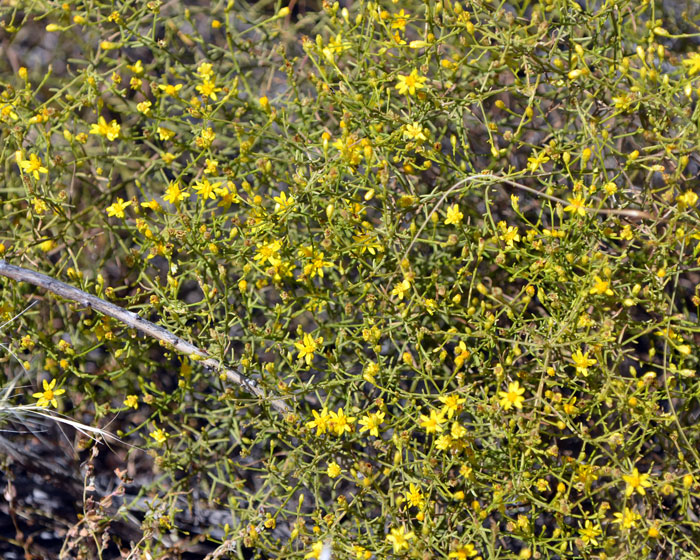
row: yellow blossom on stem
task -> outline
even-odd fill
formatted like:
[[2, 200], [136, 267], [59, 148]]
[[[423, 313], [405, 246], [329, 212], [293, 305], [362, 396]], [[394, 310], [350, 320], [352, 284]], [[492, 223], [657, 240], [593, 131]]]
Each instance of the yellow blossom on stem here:
[[90, 134], [99, 135], [105, 137], [110, 141], [116, 140], [119, 135], [121, 127], [114, 119], [108, 124], [104, 117], [100, 116], [97, 124], [91, 124]]
[[410, 95], [415, 95], [416, 91], [425, 88], [424, 84], [427, 79], [428, 78], [419, 76], [417, 70], [413, 69], [409, 75], [398, 75], [398, 82], [394, 87], [403, 95], [409, 94]]
[[168, 434], [161, 427], [149, 433], [150, 437], [154, 439], [154, 440], [158, 445], [162, 445], [168, 438]]
[[328, 430], [330, 418], [327, 408], [323, 407], [320, 413], [313, 409], [312, 412], [314, 419], [306, 423], [307, 428], [316, 429], [316, 435], [318, 436], [324, 434]]
[[334, 461], [329, 464], [328, 465], [326, 473], [331, 478], [335, 478], [339, 476], [342, 472], [342, 470], [340, 466]]
[[431, 410], [429, 416], [425, 415], [420, 415], [419, 422], [419, 426], [425, 429], [428, 434], [433, 433], [439, 433], [443, 431], [442, 423], [443, 425], [445, 423], [445, 419], [442, 412], [438, 412], [434, 410]]
[[585, 216], [586, 212], [585, 200], [583, 196], [577, 195], [572, 198], [568, 198], [569, 205], [567, 205], [564, 209], [565, 212], [569, 212], [573, 214], [577, 214], [581, 216]]
[[599, 524], [592, 524], [590, 520], [586, 519], [584, 528], [579, 529], [579, 533], [582, 541], [587, 545], [592, 545], [596, 546], [599, 544], [597, 538], [602, 534], [602, 530]]
[[459, 394], [448, 395], [439, 397], [440, 402], [443, 403], [443, 408], [441, 414], [445, 415], [445, 413], [450, 420], [459, 409], [461, 404], [467, 400], [459, 397]]
[[423, 508], [425, 503], [425, 499], [421, 491], [419, 486], [415, 485], [414, 483], [410, 483], [408, 493], [407, 491], [405, 495], [405, 499], [411, 507]]
[[35, 179], [39, 180], [39, 174], [48, 174], [48, 169], [44, 167], [41, 160], [37, 155], [32, 153], [27, 160], [21, 159], [21, 153], [17, 158], [19, 162], [20, 168], [25, 172], [32, 175]]
[[179, 202], [185, 199], [187, 195], [186, 191], [181, 190], [178, 181], [171, 181], [166, 191], [165, 197], [163, 197], [166, 202], [169, 202], [175, 205], [179, 204]]
[[596, 294], [604, 294], [610, 296], [614, 295], [613, 291], [610, 287], [610, 280], [604, 280], [596, 275], [594, 279], [594, 286], [589, 290], [589, 294], [595, 295]]
[[333, 432], [336, 436], [341, 436], [346, 432], [350, 433], [352, 430], [352, 425], [357, 418], [346, 416], [342, 407], [335, 412], [331, 411], [330, 413], [329, 426], [329, 432]]
[[513, 407], [520, 409], [522, 408], [522, 404], [525, 400], [523, 396], [525, 389], [519, 386], [519, 381], [515, 381], [508, 384], [508, 391], [499, 391], [499, 397], [501, 397], [499, 403], [504, 410], [508, 410]]
[[124, 210], [133, 203], [130, 201], [125, 201], [121, 198], [117, 198], [116, 202], [106, 208], [107, 215], [111, 217], [123, 218], [125, 217]]
[[392, 544], [394, 553], [397, 554], [409, 548], [409, 544], [408, 541], [412, 540], [415, 536], [413, 531], [406, 532], [406, 530], [403, 526], [398, 528], [391, 528], [390, 533], [386, 536], [386, 540]]
[[641, 519], [641, 515], [635, 511], [630, 509], [629, 507], [625, 507], [623, 512], [617, 512], [613, 514], [615, 518], [613, 522], [618, 524], [622, 529], [626, 530], [634, 528], [639, 520]]
[[59, 407], [56, 397], [66, 392], [64, 389], [55, 389], [56, 379], [52, 379], [50, 383], [44, 379], [42, 383], [43, 390], [32, 395], [33, 397], [38, 399], [36, 405], [40, 407], [48, 407], [50, 403], [55, 408]]
[[572, 355], [572, 360], [576, 369], [577, 373], [578, 373], [584, 376], [588, 376], [588, 367], [596, 364], [597, 360], [588, 357], [588, 352], [583, 353], [581, 349], [577, 349]]
[[127, 395], [123, 403], [126, 407], [136, 409], [138, 408], [138, 397], [139, 396], [131, 394], [133, 395]]
[[452, 552], [447, 556], [450, 558], [455, 558], [458, 560], [466, 560], [473, 557], [477, 555], [477, 552], [473, 544], [469, 544], [459, 547], [458, 549]]
[[385, 413], [380, 411], [379, 412], [373, 413], [368, 414], [359, 419], [359, 423], [361, 426], [360, 433], [367, 431], [373, 436], [378, 437], [379, 435], [379, 427], [384, 421]]
[[460, 210], [458, 204], [454, 204], [447, 208], [446, 214], [445, 225], [454, 225], [456, 226], [460, 224], [463, 218], [463, 214]]
[[428, 140], [423, 131], [423, 127], [419, 123], [415, 122], [410, 124], [405, 125], [404, 128], [403, 135], [404, 139], [414, 140], [419, 143]]
[[298, 358], [305, 360], [306, 364], [310, 366], [314, 357], [314, 353], [323, 342], [323, 337], [314, 338], [311, 334], [305, 333], [301, 341], [294, 344], [298, 351]]
[[646, 488], [652, 487], [652, 482], [649, 480], [650, 476], [648, 473], [641, 474], [635, 466], [631, 474], [622, 476], [623, 479], [627, 484], [625, 492], [626, 496], [630, 496], [636, 492], [641, 495], [646, 495]]

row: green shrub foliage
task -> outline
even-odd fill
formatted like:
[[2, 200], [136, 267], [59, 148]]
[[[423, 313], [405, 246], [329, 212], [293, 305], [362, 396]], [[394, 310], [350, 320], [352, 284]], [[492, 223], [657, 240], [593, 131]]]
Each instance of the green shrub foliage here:
[[[113, 319], [22, 282], [0, 282], [0, 323], [8, 321], [39, 296], [40, 302], [3, 329], [2, 371], [16, 405], [33, 403], [117, 433], [122, 441], [100, 449], [142, 466], [121, 508], [104, 509], [96, 522], [83, 517], [63, 552], [86, 558], [105, 553], [113, 543], [140, 558], [177, 558], [192, 542], [230, 558], [333, 559], [696, 558], [700, 555], [698, 385], [698, 106], [700, 59], [697, 15], [653, 1], [591, 0], [296, 3], [74, 0], [65, 2], [0, 0], [4, 54], [0, 62], [0, 107], [2, 159], [0, 254], [8, 263], [42, 272], [149, 319], [258, 382], [266, 397], [258, 398], [225, 376]], [[142, 499], [148, 498], [139, 541], [120, 540], [115, 525]], [[219, 512], [193, 529], [181, 524], [199, 512]], [[269, 406], [281, 398], [289, 410]]]

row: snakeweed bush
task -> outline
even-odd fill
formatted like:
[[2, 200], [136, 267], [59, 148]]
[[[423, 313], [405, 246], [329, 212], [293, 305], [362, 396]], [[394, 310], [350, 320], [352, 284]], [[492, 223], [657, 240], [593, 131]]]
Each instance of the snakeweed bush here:
[[[8, 263], [41, 272], [149, 319], [256, 382], [262, 397], [214, 369], [103, 314], [9, 279], [0, 286], [3, 323], [41, 293], [43, 299], [2, 334], [29, 371], [16, 403], [37, 403], [115, 431], [126, 445], [119, 456], [142, 467], [122, 480], [135, 498], [113, 509], [102, 503], [69, 534], [62, 554], [80, 557], [185, 558], [194, 545], [207, 558], [348, 558], [697, 558], [700, 553], [698, 384], [698, 212], [700, 53], [697, 13], [680, 13], [659, 2], [623, 0], [325, 2], [318, 6], [260, 2], [0, 1], [4, 32], [0, 105], [3, 170], [0, 255]], [[141, 540], [121, 536], [116, 522], [127, 518], [141, 497], [150, 505], [137, 519]], [[12, 383], [22, 370], [8, 352], [1, 359], [6, 384]]]

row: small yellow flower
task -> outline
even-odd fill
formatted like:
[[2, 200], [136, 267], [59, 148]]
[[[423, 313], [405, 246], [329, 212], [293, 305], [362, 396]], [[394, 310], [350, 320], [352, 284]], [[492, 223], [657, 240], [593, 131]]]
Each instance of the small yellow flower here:
[[318, 436], [324, 434], [327, 430], [329, 426], [330, 417], [328, 411], [324, 406], [320, 413], [313, 409], [312, 412], [314, 419], [306, 423], [307, 428], [316, 429], [316, 435]]
[[406, 532], [406, 530], [403, 526], [398, 528], [391, 528], [390, 533], [386, 536], [386, 540], [392, 544], [394, 553], [397, 554], [409, 548], [409, 544], [408, 541], [412, 540], [415, 536], [413, 531]]
[[146, 116], [150, 114], [152, 105], [151, 101], [145, 100], [146, 101], [139, 102], [136, 107], [138, 112], [139, 112]]
[[328, 466], [326, 471], [328, 476], [331, 478], [335, 478], [339, 476], [342, 472], [342, 470], [340, 466], [335, 462], [331, 462]]
[[21, 154], [19, 157], [19, 164], [22, 170], [29, 174], [32, 174], [35, 179], [39, 180], [39, 174], [48, 174], [48, 169], [44, 167], [41, 160], [37, 155], [32, 153], [30, 155], [28, 160], [21, 160]]
[[123, 403], [125, 406], [130, 408], [137, 409], [138, 407], [138, 396], [136, 395], [127, 395]]
[[596, 275], [594, 278], [594, 286], [589, 290], [589, 294], [595, 295], [596, 294], [604, 294], [610, 296], [614, 295], [613, 291], [610, 287], [610, 280], [604, 280]]
[[458, 560], [466, 560], [473, 557], [477, 555], [477, 552], [473, 544], [469, 544], [462, 546], [448, 555], [449, 558], [455, 558]]
[[328, 427], [330, 432], [334, 432], [338, 436], [342, 436], [345, 432], [352, 433], [352, 425], [357, 418], [346, 416], [342, 407], [335, 412], [331, 411], [329, 417]]
[[429, 416], [424, 415], [420, 415], [419, 421], [419, 426], [425, 429], [426, 433], [439, 433], [443, 431], [443, 424], [445, 423], [445, 419], [442, 412], [438, 412], [432, 409]]
[[166, 190], [165, 196], [163, 197], [165, 201], [177, 205], [181, 201], [185, 199], [187, 195], [186, 191], [181, 190], [178, 182], [172, 180]]
[[585, 216], [586, 212], [585, 200], [583, 196], [577, 195], [572, 198], [568, 198], [569, 204], [564, 209], [565, 212], [570, 212], [573, 214], [577, 214], [581, 216]]
[[159, 428], [149, 433], [151, 438], [153, 438], [158, 445], [161, 445], [167, 440], [168, 436], [167, 432], [160, 428]]
[[174, 97], [178, 97], [180, 89], [184, 86], [181, 84], [171, 85], [167, 83], [157, 86], [162, 91], [167, 95]]
[[394, 87], [403, 95], [409, 94], [411, 95], [415, 95], [416, 91], [425, 88], [424, 84], [427, 79], [428, 78], [419, 76], [417, 70], [413, 69], [409, 75], [398, 75], [398, 82]]
[[108, 124], [104, 117], [100, 116], [97, 124], [91, 124], [90, 134], [100, 135], [106, 137], [110, 141], [116, 140], [120, 133], [121, 126], [114, 119]]
[[577, 373], [578, 373], [584, 376], [588, 376], [588, 367], [596, 364], [597, 360], [588, 357], [588, 352], [583, 353], [581, 349], [577, 349], [572, 355], [572, 360], [576, 369]]
[[459, 397], [459, 394], [453, 394], [439, 397], [440, 402], [443, 403], [442, 415], [446, 414], [448, 419], [451, 419], [454, 415], [459, 409], [461, 404], [467, 400]]
[[461, 222], [464, 217], [457, 204], [454, 204], [448, 207], [446, 214], [447, 214], [445, 221], [444, 220], [445, 225], [453, 225], [458, 226]]
[[375, 437], [379, 437], [379, 427], [384, 421], [385, 413], [380, 411], [379, 412], [373, 413], [368, 414], [359, 419], [359, 423], [361, 426], [360, 433], [367, 431]]
[[159, 126], [157, 129], [158, 134], [159, 138], [161, 141], [165, 141], [169, 140], [174, 137], [176, 133], [174, 131], [164, 127]]
[[625, 507], [623, 512], [617, 512], [613, 514], [615, 518], [614, 523], [619, 524], [621, 528], [625, 530], [635, 528], [637, 521], [641, 520], [641, 515], [635, 511], [630, 509], [629, 507]]
[[409, 485], [409, 491], [405, 495], [405, 499], [409, 504], [412, 507], [422, 508], [425, 503], [425, 499], [420, 489], [421, 488], [411, 482]]
[[508, 410], [513, 407], [520, 409], [522, 408], [522, 404], [525, 400], [523, 396], [525, 389], [519, 386], [519, 381], [515, 381], [508, 384], [508, 391], [499, 391], [499, 397], [501, 397], [499, 403], [504, 410]]
[[528, 158], [527, 169], [531, 172], [535, 172], [545, 163], [550, 160], [544, 151], [540, 151], [539, 153]]
[[305, 360], [306, 364], [310, 366], [313, 360], [315, 352], [323, 342], [323, 337], [314, 338], [311, 334], [305, 333], [301, 341], [294, 344], [298, 351], [298, 358]]
[[403, 281], [396, 284], [394, 286], [391, 293], [392, 296], [396, 295], [399, 301], [403, 300], [406, 292], [410, 289], [411, 285], [409, 280], [405, 279]]
[[641, 495], [645, 495], [647, 491], [644, 489], [652, 486], [652, 482], [649, 480], [650, 476], [648, 473], [640, 474], [637, 468], [635, 467], [630, 475], [623, 475], [622, 478], [627, 484], [626, 490], [625, 492], [626, 496], [630, 496], [636, 492]]
[[208, 181], [209, 180], [205, 178], [200, 181], [194, 182], [194, 188], [197, 193], [197, 195], [201, 198], [203, 202], [209, 199], [215, 199], [217, 196], [214, 191], [221, 185], [221, 181], [213, 184]]
[[130, 201], [125, 201], [121, 198], [117, 198], [116, 202], [106, 208], [107, 215], [111, 217], [123, 218], [125, 217], [124, 210], [133, 203]]
[[410, 124], [405, 125], [404, 128], [403, 135], [404, 139], [414, 140], [418, 143], [428, 140], [424, 133], [423, 128], [419, 123], [415, 122]]
[[50, 383], [44, 379], [42, 384], [43, 386], [43, 391], [35, 393], [32, 396], [38, 400], [36, 405], [40, 407], [48, 407], [50, 403], [55, 408], [59, 407], [56, 397], [65, 393], [65, 389], [55, 389], [56, 379], [52, 379]]
[[279, 196], [272, 198], [275, 202], [275, 212], [284, 212], [294, 207], [296, 201], [293, 196], [287, 196], [287, 192], [282, 191]]
[[596, 546], [599, 544], [597, 538], [602, 534], [602, 530], [599, 524], [593, 525], [590, 520], [586, 519], [584, 528], [579, 529], [579, 533], [584, 544], [588, 545], [590, 544]]
[[700, 53], [692, 53], [689, 57], [683, 60], [682, 63], [686, 67], [686, 71], [688, 76], [692, 76], [700, 72]]

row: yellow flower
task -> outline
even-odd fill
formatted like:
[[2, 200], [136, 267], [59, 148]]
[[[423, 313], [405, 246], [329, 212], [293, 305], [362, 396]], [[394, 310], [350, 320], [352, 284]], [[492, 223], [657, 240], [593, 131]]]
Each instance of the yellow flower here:
[[139, 112], [146, 116], [150, 114], [152, 105], [151, 101], [145, 100], [146, 101], [139, 102], [136, 107], [138, 112]]
[[381, 412], [371, 413], [366, 415], [359, 419], [359, 424], [361, 425], [360, 432], [362, 433], [368, 431], [372, 436], [379, 437], [379, 427], [384, 421], [385, 413], [380, 411]]
[[392, 528], [385, 539], [393, 545], [393, 550], [395, 554], [399, 553], [409, 548], [408, 541], [412, 540], [415, 536], [413, 531], [406, 532], [405, 528], [403, 526], [398, 528]]
[[683, 60], [682, 64], [687, 67], [686, 71], [689, 76], [692, 76], [699, 72], [700, 72], [700, 53], [692, 53], [689, 57]]
[[447, 208], [447, 215], [445, 221], [444, 220], [445, 225], [450, 225], [452, 224], [456, 226], [460, 224], [463, 218], [463, 214], [460, 210], [458, 204], [454, 204]]
[[537, 171], [541, 166], [543, 164], [550, 160], [544, 151], [540, 151], [539, 153], [535, 155], [528, 158], [527, 169], [533, 173]]
[[640, 474], [637, 468], [635, 467], [630, 475], [623, 475], [622, 478], [627, 484], [626, 490], [625, 492], [626, 496], [630, 496], [636, 492], [641, 495], [645, 495], [646, 493], [645, 488], [651, 487], [652, 483], [649, 479], [649, 473]]
[[513, 247], [514, 243], [520, 241], [520, 237], [517, 226], [507, 226], [503, 231], [502, 235], [499, 236], [499, 239], [505, 242], [507, 247]]
[[289, 209], [293, 208], [296, 201], [293, 196], [287, 196], [286, 192], [282, 191], [279, 196], [272, 198], [275, 202], [275, 212], [283, 212]]
[[519, 386], [519, 381], [515, 381], [508, 384], [508, 391], [499, 391], [499, 395], [501, 399], [499, 403], [504, 410], [508, 410], [514, 406], [519, 409], [522, 409], [522, 404], [525, 400], [523, 396], [525, 389]]
[[405, 125], [404, 128], [403, 135], [404, 139], [414, 140], [419, 143], [428, 140], [423, 131], [423, 127], [419, 123], [415, 122], [414, 123]]
[[281, 261], [278, 254], [281, 248], [281, 242], [278, 240], [274, 240], [268, 243], [262, 243], [257, 245], [257, 252], [253, 260], [259, 261], [262, 266], [268, 261], [273, 267], [279, 265]]
[[205, 166], [204, 173], [208, 175], [212, 175], [216, 173], [218, 167], [218, 163], [215, 159], [206, 158], [205, 161]]
[[206, 178], [200, 181], [199, 181], [194, 184], [194, 188], [200, 198], [204, 201], [216, 198], [215, 189], [221, 184], [220, 182], [212, 184]]
[[641, 519], [641, 515], [635, 511], [630, 509], [629, 507], [625, 507], [623, 512], [617, 512], [613, 514], [615, 518], [614, 523], [618, 523], [623, 530], [631, 529], [635, 527], [637, 522]]
[[204, 129], [196, 139], [195, 142], [197, 146], [203, 149], [209, 148], [213, 142], [216, 136], [216, 135], [211, 127]]
[[312, 429], [315, 428], [317, 436], [324, 434], [327, 430], [329, 426], [330, 417], [328, 411], [326, 407], [323, 407], [320, 414], [314, 410], [312, 412], [314, 419], [306, 423], [307, 427]]
[[178, 181], [171, 181], [166, 191], [166, 195], [163, 197], [165, 201], [177, 205], [180, 201], [184, 200], [187, 195], [185, 191], [181, 190]]
[[584, 376], [588, 376], [588, 367], [596, 364], [597, 360], [588, 357], [588, 352], [582, 353], [581, 349], [579, 349], [572, 354], [572, 360], [576, 369], [577, 373], [578, 373]]
[[424, 84], [427, 78], [419, 76], [416, 69], [413, 69], [410, 74], [406, 76], [402, 75], [398, 75], [398, 82], [394, 87], [403, 95], [409, 94], [411, 95], [415, 95], [416, 91], [425, 87]]
[[171, 85], [167, 83], [157, 86], [160, 90], [165, 92], [165, 94], [174, 97], [178, 97], [180, 89], [184, 86], [181, 84]]
[[168, 128], [158, 126], [157, 130], [158, 134], [161, 141], [165, 141], [169, 140], [174, 137], [176, 133]]
[[452, 552], [447, 556], [450, 558], [455, 558], [458, 560], [466, 560], [473, 557], [477, 555], [477, 552], [473, 544], [468, 544], [463, 546]]
[[304, 556], [305, 559], [319, 560], [323, 551], [324, 545], [324, 541], [317, 541], [311, 546], [311, 551]]
[[143, 62], [139, 59], [132, 65], [127, 65], [127, 68], [133, 73], [137, 75], [139, 75], [143, 73], [144, 69], [142, 63]]
[[214, 74], [211, 63], [205, 62], [201, 62], [197, 68], [197, 74], [204, 80], [210, 80]]
[[161, 445], [167, 440], [168, 436], [167, 432], [160, 428], [158, 428], [149, 434], [155, 441], [158, 445]]
[[314, 357], [314, 353], [323, 342], [323, 337], [313, 338], [310, 333], [305, 333], [301, 341], [294, 344], [298, 351], [298, 358], [305, 360], [306, 364], [310, 366]]
[[196, 86], [196, 90], [204, 97], [207, 98], [207, 97], [214, 101], [218, 100], [217, 99], [217, 92], [221, 91], [222, 88], [216, 86], [214, 82], [206, 79], [202, 83]]
[[137, 409], [138, 407], [138, 396], [136, 395], [127, 395], [123, 403], [126, 407]]
[[[30, 155], [28, 160], [20, 160], [19, 164], [22, 170], [28, 173], [33, 175], [35, 179], [39, 180], [39, 174], [48, 174], [48, 169], [42, 165], [42, 161], [37, 155], [32, 153]], [[18, 159], [22, 157], [20, 155]]]
[[398, 13], [393, 16], [393, 20], [391, 26], [392, 29], [398, 29], [404, 31], [406, 25], [408, 21], [409, 14], [405, 13], [405, 12], [402, 8], [399, 13]]
[[336, 412], [330, 411], [329, 431], [334, 432], [337, 436], [341, 436], [346, 432], [350, 433], [352, 430], [352, 425], [355, 421], [355, 417], [349, 417], [345, 415], [342, 407]]
[[43, 391], [35, 393], [31, 396], [38, 399], [36, 405], [40, 407], [48, 407], [50, 403], [55, 408], [59, 407], [56, 397], [66, 392], [64, 389], [54, 389], [56, 383], [56, 379], [52, 379], [50, 383], [43, 379]]
[[125, 201], [121, 198], [118, 197], [116, 202], [106, 208], [107, 215], [111, 217], [123, 218], [125, 217], [124, 210], [133, 203], [130, 201]]
[[328, 465], [327, 470], [327, 475], [331, 478], [335, 478], [341, 474], [342, 470], [340, 466], [335, 462], [332, 462]]
[[410, 506], [419, 508], [419, 509], [423, 507], [425, 503], [425, 499], [420, 489], [416, 484], [410, 483], [409, 486], [409, 491], [405, 495], [405, 499], [409, 504]]
[[454, 350], [455, 356], [455, 364], [456, 368], [460, 368], [467, 359], [471, 356], [471, 352], [468, 350], [464, 341], [460, 341], [458, 345]]
[[410, 290], [411, 285], [409, 280], [405, 279], [402, 282], [395, 284], [392, 290], [391, 295], [396, 295], [399, 301], [403, 300], [406, 291]]
[[445, 421], [443, 414], [432, 409], [429, 416], [421, 415], [420, 418], [419, 426], [425, 429], [426, 433], [439, 433], [443, 431], [442, 425]]
[[120, 132], [120, 126], [114, 119], [108, 124], [104, 117], [100, 116], [97, 124], [91, 124], [90, 134], [100, 135], [106, 137], [110, 141], [116, 140]]
[[595, 546], [599, 545], [597, 538], [602, 534], [602, 530], [599, 524], [593, 525], [589, 519], [586, 519], [584, 528], [579, 529], [580, 536], [582, 541], [587, 545], [591, 544]]
[[564, 209], [565, 212], [570, 212], [581, 216], [585, 216], [586, 212], [585, 200], [583, 196], [577, 195], [572, 198], [568, 198], [569, 204]]
[[588, 292], [593, 295], [598, 294], [604, 294], [610, 296], [614, 295], [614, 293], [610, 287], [610, 280], [604, 280], [596, 275], [594, 279], [595, 282], [593, 287]]
[[466, 399], [460, 398], [458, 394], [453, 394], [451, 395], [443, 396], [439, 397], [439, 401], [443, 403], [443, 408], [441, 414], [446, 414], [448, 419], [451, 419], [454, 415], [459, 409], [461, 404], [465, 402]]

